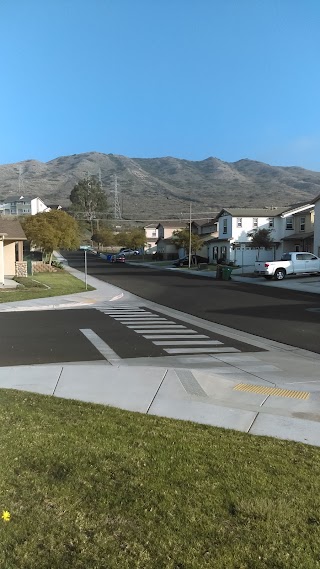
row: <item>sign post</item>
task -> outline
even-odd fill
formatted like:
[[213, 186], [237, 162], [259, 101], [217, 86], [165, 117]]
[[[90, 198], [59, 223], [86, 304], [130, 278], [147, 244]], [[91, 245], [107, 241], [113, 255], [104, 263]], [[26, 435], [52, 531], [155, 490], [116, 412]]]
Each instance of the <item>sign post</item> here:
[[84, 250], [84, 260], [85, 278], [85, 288], [87, 291], [87, 250], [90, 249], [90, 246], [82, 245], [81, 247], [80, 245], [80, 250]]
[[244, 254], [245, 246], [243, 245], [241, 246], [242, 260], [242, 269], [241, 273], [243, 276], [243, 272], [244, 266], [243, 268], [244, 258]]

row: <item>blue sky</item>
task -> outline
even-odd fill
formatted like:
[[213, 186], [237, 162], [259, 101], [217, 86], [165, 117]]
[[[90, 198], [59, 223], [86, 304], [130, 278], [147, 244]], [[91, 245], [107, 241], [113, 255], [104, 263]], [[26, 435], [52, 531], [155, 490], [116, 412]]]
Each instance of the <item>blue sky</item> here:
[[193, 160], [202, 160], [212, 155], [228, 162], [248, 158], [276, 165], [295, 165], [320, 171], [320, 36], [319, 32], [320, 4], [317, 0], [0, 0], [0, 19], [1, 88], [0, 93], [0, 164], [32, 159], [47, 161], [59, 156], [92, 151], [138, 157], [172, 156]]

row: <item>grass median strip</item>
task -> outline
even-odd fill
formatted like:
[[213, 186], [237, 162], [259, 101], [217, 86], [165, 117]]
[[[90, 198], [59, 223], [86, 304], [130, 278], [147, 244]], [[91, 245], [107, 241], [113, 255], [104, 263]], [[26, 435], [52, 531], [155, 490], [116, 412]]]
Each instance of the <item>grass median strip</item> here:
[[0, 522], [1, 530], [0, 566], [6, 569], [62, 569], [102, 568], [189, 569], [213, 568], [218, 569], [313, 569], [319, 565], [320, 527], [320, 449], [310, 446], [184, 422], [132, 413], [102, 406], [8, 390], [0, 390], [0, 444], [2, 460], [0, 464], [0, 511], [8, 512]]
[[[40, 298], [51, 297], [72, 294], [86, 291], [84, 282], [64, 271], [60, 271], [56, 273], [39, 273], [31, 277], [20, 278], [16, 278], [17, 282], [21, 285], [15, 289], [0, 290], [0, 303], [26, 300]], [[94, 288], [88, 285], [87, 290], [94, 290]]]

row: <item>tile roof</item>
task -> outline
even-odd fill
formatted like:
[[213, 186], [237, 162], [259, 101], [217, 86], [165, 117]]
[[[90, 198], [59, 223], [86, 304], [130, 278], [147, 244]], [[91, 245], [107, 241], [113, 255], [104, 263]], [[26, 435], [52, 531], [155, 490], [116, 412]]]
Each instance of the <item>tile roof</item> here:
[[166, 221], [160, 222], [157, 226], [158, 228], [160, 224], [162, 226], [165, 228], [183, 228], [186, 226], [187, 222], [188, 221], [175, 220], [171, 220], [173, 221]]
[[4, 240], [26, 240], [26, 237], [21, 225], [18, 220], [0, 219], [0, 234], [6, 233], [7, 234], [4, 238]]
[[218, 215], [217, 218], [221, 216], [223, 213], [227, 213], [235, 217], [274, 217], [279, 215], [284, 212], [290, 209], [287, 205], [287, 207], [262, 208], [223, 208]]
[[21, 202], [30, 202], [33, 198], [29, 196], [25, 196], [21, 194], [19, 195], [12, 195], [8, 197], [7, 196], [6, 203]]

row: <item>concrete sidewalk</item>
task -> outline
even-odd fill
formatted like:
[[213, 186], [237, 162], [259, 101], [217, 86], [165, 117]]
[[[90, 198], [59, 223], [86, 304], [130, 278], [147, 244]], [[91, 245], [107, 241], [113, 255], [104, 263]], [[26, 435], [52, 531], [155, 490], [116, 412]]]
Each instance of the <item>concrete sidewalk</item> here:
[[[320, 383], [317, 370], [320, 362], [309, 362], [310, 380], [306, 382], [295, 375], [274, 382], [269, 379], [263, 379], [254, 373], [256, 363], [248, 356], [241, 363], [234, 361], [224, 362], [216, 369], [192, 370], [161, 367], [147, 367], [119, 365], [113, 366], [112, 362], [83, 364], [43, 365], [0, 368], [0, 387], [27, 391], [64, 398], [113, 406], [132, 411], [184, 420], [188, 420], [209, 425], [234, 429], [257, 435], [266, 435], [320, 446], [320, 416], [319, 412], [320, 390]], [[276, 376], [266, 365], [265, 377]], [[281, 386], [282, 391], [276, 392], [276, 386]], [[242, 390], [245, 386], [248, 391]]]
[[[123, 409], [240, 430], [251, 434], [272, 436], [320, 446], [320, 355], [268, 340], [195, 318], [145, 300], [88, 275], [88, 282], [97, 290], [78, 294], [0, 305], [0, 311], [41, 310], [62, 309], [124, 303], [131, 306], [143, 306], [160, 310], [164, 314], [174, 315], [185, 321], [260, 347], [266, 351], [227, 354], [219, 353], [213, 355], [182, 358], [171, 356], [160, 358], [146, 358], [125, 360], [115, 359], [111, 356], [89, 363], [65, 363], [42, 365], [7, 367], [0, 367], [0, 387], [29, 391], [54, 396], [115, 406]], [[68, 266], [68, 271], [84, 281], [84, 274]]]

